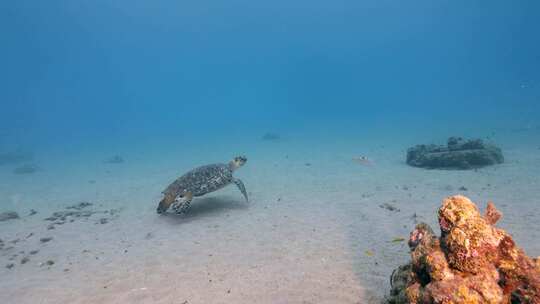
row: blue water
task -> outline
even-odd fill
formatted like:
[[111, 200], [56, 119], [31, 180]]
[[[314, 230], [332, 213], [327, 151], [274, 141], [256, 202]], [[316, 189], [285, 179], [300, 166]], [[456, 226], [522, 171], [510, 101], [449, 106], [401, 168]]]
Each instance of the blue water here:
[[[0, 223], [0, 239], [9, 240], [35, 233], [35, 238], [54, 235], [54, 241], [45, 245], [24, 241], [12, 250], [42, 250], [27, 265], [4, 269], [11, 252], [0, 252], [0, 275], [14, 275], [0, 284], [0, 297], [23, 303], [65, 303], [103, 293], [103, 284], [112, 282], [102, 302], [151, 303], [147, 298], [130, 298], [132, 287], [159, 288], [180, 275], [204, 289], [203, 295], [218, 298], [207, 285], [205, 263], [223, 272], [222, 289], [232, 288], [237, 303], [248, 302], [227, 283], [264, 303], [298, 303], [305, 298], [318, 304], [333, 296], [327, 286], [339, 295], [367, 290], [357, 298], [381, 298], [389, 288], [387, 278], [393, 269], [408, 258], [407, 248], [388, 241], [409, 234], [413, 213], [434, 226], [440, 200], [467, 185], [467, 195], [480, 204], [492, 199], [506, 215], [502, 224], [531, 255], [540, 255], [539, 230], [531, 227], [540, 215], [538, 204], [540, 125], [540, 2], [535, 0], [511, 1], [351, 1], [245, 1], [153, 1], [131, 0], [55, 1], [1, 0], [0, 9], [0, 212], [14, 210], [23, 215], [20, 221]], [[233, 186], [194, 203], [192, 213], [185, 218], [159, 217], [154, 212], [162, 190], [177, 176], [198, 165], [225, 161], [244, 153], [249, 161], [236, 175], [244, 180], [252, 203], [245, 206], [241, 195]], [[476, 171], [441, 171], [412, 168], [405, 164], [405, 150], [413, 144], [444, 143], [449, 136], [476, 137], [492, 141], [503, 148], [506, 163]], [[123, 210], [106, 225], [95, 222], [97, 216], [49, 231], [43, 223], [45, 216], [81, 201], [92, 201], [93, 207]], [[56, 263], [46, 281], [39, 263], [54, 258]], [[282, 282], [311, 282], [295, 291], [283, 290]], [[27, 163], [38, 169], [32, 174], [13, 174], [16, 168]], [[43, 290], [62, 290], [68, 283], [74, 296], [56, 293], [48, 299]], [[167, 294], [183, 303], [185, 289], [175, 287]], [[2, 158], [9, 153], [29, 158], [3, 165]], [[378, 205], [390, 202], [400, 208], [402, 213], [388, 213]], [[361, 166], [350, 159], [366, 155], [374, 165]], [[112, 165], [105, 161], [116, 154], [126, 162]], [[278, 141], [262, 140], [266, 133], [277, 134]], [[103, 251], [99, 259], [81, 250]], [[266, 291], [277, 294], [274, 302], [263, 296]], [[319, 270], [323, 257], [328, 264], [327, 273]], [[26, 216], [30, 208], [37, 210], [38, 216]], [[188, 303], [209, 303], [204, 297]], [[145, 240], [148, 232], [157, 238], [152, 241]], [[211, 252], [221, 264], [207, 258]], [[358, 303], [334, 300], [326, 303]], [[150, 274], [143, 280], [136, 274]], [[221, 253], [230, 259], [218, 260]]]
[[2, 143], [36, 147], [54, 145], [124, 141], [128, 144], [156, 138], [204, 136], [210, 140], [231, 134], [257, 136], [267, 131], [286, 132], [297, 129], [313, 130], [330, 128], [384, 130], [396, 132], [409, 128], [413, 132], [429, 124], [442, 130], [458, 125], [504, 129], [539, 125], [540, 40], [538, 36], [540, 4], [536, 1], [473, 3], [469, 1], [421, 1], [406, 4], [397, 1], [278, 1], [263, 4], [250, 1], [74, 1], [2, 1], [1, 14], [0, 83]]

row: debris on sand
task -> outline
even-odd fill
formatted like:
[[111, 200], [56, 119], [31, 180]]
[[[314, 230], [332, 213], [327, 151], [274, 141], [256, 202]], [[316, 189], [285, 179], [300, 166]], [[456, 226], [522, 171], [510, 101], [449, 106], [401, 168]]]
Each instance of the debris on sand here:
[[28, 216], [32, 216], [38, 213], [36, 210], [32, 209], [29, 211], [29, 212]]
[[11, 211], [6, 211], [8, 212], [4, 212], [0, 213], [0, 222], [5, 221], [7, 221], [13, 219], [18, 219], [20, 218], [17, 212]]
[[105, 160], [104, 163], [113, 164], [119, 164], [124, 163], [124, 159], [120, 156], [119, 155], [115, 155]]
[[399, 212], [401, 210], [389, 203], [384, 203], [380, 205], [379, 206], [379, 207], [387, 210], [395, 212]]
[[437, 237], [427, 223], [419, 223], [411, 233], [408, 244], [411, 251], [411, 262], [396, 269], [391, 276], [391, 291], [389, 296], [385, 299], [385, 303], [533, 303], [540, 303], [540, 260], [528, 257], [507, 232], [493, 226], [503, 215], [489, 202], [485, 214], [481, 215], [476, 205], [463, 195], [446, 198], [438, 212], [441, 237]]
[[88, 207], [93, 205], [92, 203], [84, 201], [74, 205], [66, 207], [66, 209], [72, 209], [81, 210]]
[[47, 226], [47, 230], [52, 230], [56, 228], [56, 226], [63, 225], [67, 223], [71, 223], [78, 219], [86, 219], [90, 218], [93, 214], [102, 214], [107, 217], [100, 218], [97, 223], [104, 224], [108, 223], [109, 221], [118, 217], [120, 209], [101, 210], [87, 210], [85, 209], [94, 205], [94, 204], [84, 201], [79, 203], [66, 207], [66, 210], [54, 212], [52, 215], [44, 219], [46, 221], [51, 221], [52, 223]]
[[83, 217], [89, 217], [95, 213], [98, 213], [94, 211], [59, 211], [53, 213], [52, 216], [44, 219], [48, 221], [53, 221], [60, 220], [60, 222], [56, 222], [55, 224], [63, 224], [69, 216], [70, 217], [74, 217], [78, 218]]
[[30, 174], [34, 173], [39, 170], [39, 167], [33, 164], [27, 164], [22, 166], [21, 166], [14, 169], [13, 172], [15, 174], [20, 174], [18, 175], [26, 174]]
[[459, 137], [450, 137], [447, 142], [447, 146], [439, 145], [417, 145], [408, 149], [406, 161], [408, 165], [416, 167], [435, 169], [472, 169], [497, 164], [504, 163], [504, 158], [501, 149], [491, 144], [484, 143], [481, 139], [465, 140]]
[[363, 165], [365, 165], [369, 166], [374, 164], [374, 162], [366, 156], [357, 156], [352, 158], [353, 162]]

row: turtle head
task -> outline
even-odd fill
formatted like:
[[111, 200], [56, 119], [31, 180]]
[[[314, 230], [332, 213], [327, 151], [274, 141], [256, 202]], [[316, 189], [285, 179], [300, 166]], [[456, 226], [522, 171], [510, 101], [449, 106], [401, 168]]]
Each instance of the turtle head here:
[[157, 213], [160, 214], [166, 212], [167, 210], [170, 206], [175, 200], [175, 197], [171, 195], [168, 195], [166, 194], [161, 201], [160, 201], [156, 210]]
[[244, 156], [236, 156], [231, 162], [230, 160], [229, 166], [232, 171], [233, 171], [239, 168], [244, 165], [247, 161], [247, 158]]
[[156, 210], [158, 214], [159, 214], [166, 212], [172, 205], [172, 208], [176, 210], [176, 207], [181, 206], [188, 202], [190, 202], [193, 198], [193, 197], [192, 193], [186, 190], [182, 190], [179, 194], [175, 196], [170, 194], [166, 194], [159, 204], [157, 210]]

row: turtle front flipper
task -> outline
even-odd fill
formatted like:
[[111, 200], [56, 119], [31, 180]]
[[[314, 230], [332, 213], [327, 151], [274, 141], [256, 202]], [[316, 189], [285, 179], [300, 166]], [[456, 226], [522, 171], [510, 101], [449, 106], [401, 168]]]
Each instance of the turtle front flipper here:
[[244, 185], [242, 181], [239, 179], [233, 179], [233, 181], [239, 189], [245, 198], [246, 202], [249, 202], [248, 196]]
[[184, 192], [184, 193], [180, 195], [176, 198], [175, 202], [172, 206], [172, 208], [175, 212], [177, 214], [182, 214], [186, 212], [189, 208], [191, 202], [193, 198], [193, 194], [190, 192]]

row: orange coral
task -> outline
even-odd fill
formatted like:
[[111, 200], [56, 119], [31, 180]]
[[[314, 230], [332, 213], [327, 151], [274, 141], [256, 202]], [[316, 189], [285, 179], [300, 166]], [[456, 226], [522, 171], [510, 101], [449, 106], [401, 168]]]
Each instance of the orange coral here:
[[540, 261], [526, 256], [522, 249], [516, 246], [510, 235], [503, 230], [492, 226], [503, 216], [490, 201], [483, 217], [474, 203], [464, 196], [455, 196], [445, 199], [438, 213], [442, 237], [437, 238], [430, 227], [423, 223], [418, 224], [411, 234], [409, 241], [411, 252], [411, 263], [398, 269], [392, 276], [392, 291], [386, 303], [535, 303], [540, 304]]

